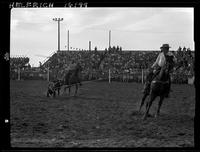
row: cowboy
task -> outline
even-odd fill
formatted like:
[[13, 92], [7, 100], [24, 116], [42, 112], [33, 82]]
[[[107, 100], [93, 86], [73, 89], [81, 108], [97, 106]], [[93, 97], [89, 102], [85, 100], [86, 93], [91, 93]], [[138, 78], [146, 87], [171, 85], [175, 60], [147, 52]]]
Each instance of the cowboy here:
[[68, 64], [70, 65], [66, 67], [66, 71], [70, 73], [74, 71], [76, 68], [76, 64], [74, 60], [72, 60], [70, 64]]
[[[175, 56], [171, 53], [173, 52], [169, 52], [169, 48], [170, 48], [169, 44], [164, 44], [160, 47], [161, 51], [158, 56], [156, 60], [153, 64], [149, 70], [150, 71], [149, 75], [151, 78], [146, 79], [148, 80], [145, 85], [144, 91], [142, 92], [145, 92], [149, 94], [151, 81], [153, 80], [153, 77], [154, 79], [156, 75], [159, 74], [159, 73], [161, 69], [166, 63], [166, 56], [173, 56], [174, 63], [175, 61], [176, 63], [176, 59]], [[166, 97], [169, 97], [170, 88], [168, 92], [167, 91]], [[171, 86], [171, 81], [169, 78], [169, 89]]]
[[[67, 73], [67, 77], [69, 78], [71, 76], [78, 66], [80, 66], [79, 62], [76, 63], [75, 60], [72, 60], [70, 64], [69, 63], [69, 67], [68, 65], [65, 70]], [[78, 82], [80, 85], [81, 87], [82, 84], [80, 79], [78, 76]]]
[[65, 64], [64, 70], [65, 68], [64, 72], [65, 71], [64, 73], [66, 73], [68, 78], [70, 77], [68, 76], [71, 76], [75, 70], [76, 68], [76, 64], [74, 60], [73, 60], [68, 64], [70, 65]]

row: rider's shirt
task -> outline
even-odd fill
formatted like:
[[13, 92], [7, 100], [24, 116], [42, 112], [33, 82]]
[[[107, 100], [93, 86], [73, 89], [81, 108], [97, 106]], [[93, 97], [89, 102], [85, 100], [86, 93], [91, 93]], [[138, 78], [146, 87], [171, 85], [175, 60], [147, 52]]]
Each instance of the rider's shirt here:
[[158, 56], [156, 60], [152, 66], [152, 68], [153, 68], [158, 65], [159, 67], [163, 67], [166, 61], [165, 57], [163, 52], [161, 52]]
[[[161, 52], [158, 56], [156, 60], [152, 66], [153, 69], [155, 66], [163, 67], [165, 65], [166, 61], [166, 60], [165, 56], [163, 52]], [[168, 52], [167, 55], [172, 56], [174, 56], [174, 60], [176, 63], [176, 58], [175, 57], [171, 52]]]

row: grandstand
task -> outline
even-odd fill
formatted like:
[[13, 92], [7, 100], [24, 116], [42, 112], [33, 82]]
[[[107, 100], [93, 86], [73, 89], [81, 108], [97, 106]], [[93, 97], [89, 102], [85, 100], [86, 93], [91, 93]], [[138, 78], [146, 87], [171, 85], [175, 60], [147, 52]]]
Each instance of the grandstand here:
[[[146, 51], [142, 50], [120, 50], [119, 47], [112, 47], [107, 50], [81, 51], [71, 51], [73, 50], [67, 51], [65, 50], [54, 52], [54, 54], [44, 62], [42, 66], [47, 69], [48, 67], [50, 71], [50, 80], [57, 79], [64, 70], [65, 66], [69, 64], [71, 60], [75, 60], [80, 62], [81, 66], [83, 67], [82, 76], [82, 80], [90, 80], [102, 78], [107, 80], [109, 75], [109, 69], [110, 69], [112, 80], [121, 81], [131, 82], [132, 81], [143, 82], [146, 76], [147, 70], [153, 63], [156, 59], [157, 56], [160, 51], [156, 50], [150, 50]], [[172, 82], [177, 83], [188, 83], [188, 78], [192, 78], [194, 75], [193, 67], [194, 59], [194, 51], [187, 50], [183, 50], [183, 51], [179, 49], [178, 51], [173, 51], [178, 61], [182, 61], [184, 66], [172, 74]]]
[[[144, 82], [147, 73], [147, 69], [152, 65], [160, 51], [158, 50], [122, 50], [122, 48], [118, 46], [116, 47], [114, 46], [104, 50], [97, 50], [97, 48], [92, 51], [81, 50], [83, 51], [65, 50], [57, 51], [53, 52], [50, 56], [43, 61], [39, 67], [31, 67], [29, 63], [29, 58], [24, 56], [14, 56], [10, 58], [10, 79], [39, 79], [51, 81], [55, 79], [61, 79], [66, 67], [68, 66], [71, 60], [79, 61], [83, 69], [82, 74], [82, 80], [88, 80], [99, 79], [99, 78], [103, 79], [108, 80], [110, 74], [112, 81], [117, 81], [130, 82], [134, 81], [139, 82]], [[192, 83], [194, 78], [194, 51], [185, 48], [181, 49], [180, 46], [177, 51], [173, 51], [174, 54], [179, 62], [182, 62], [183, 66], [178, 70], [174, 71], [172, 75], [172, 82], [177, 83]]]

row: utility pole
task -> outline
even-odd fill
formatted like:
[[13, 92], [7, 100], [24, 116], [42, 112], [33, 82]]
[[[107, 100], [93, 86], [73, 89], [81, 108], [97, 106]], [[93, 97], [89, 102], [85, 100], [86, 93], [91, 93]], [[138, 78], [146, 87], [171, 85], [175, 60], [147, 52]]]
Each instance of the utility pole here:
[[111, 46], [111, 29], [109, 32], [109, 49]]
[[58, 23], [58, 51], [60, 51], [60, 21], [63, 21], [63, 18], [53, 18], [53, 21], [57, 21]]
[[[110, 53], [111, 45], [111, 29], [109, 32], [109, 46], [108, 50]], [[110, 67], [111, 69], [110, 62], [109, 60], [109, 72], [108, 70], [109, 76], [109, 83], [111, 83], [111, 71]]]
[[89, 51], [91, 51], [91, 41], [89, 41]]
[[68, 31], [68, 52], [69, 50], [69, 29]]

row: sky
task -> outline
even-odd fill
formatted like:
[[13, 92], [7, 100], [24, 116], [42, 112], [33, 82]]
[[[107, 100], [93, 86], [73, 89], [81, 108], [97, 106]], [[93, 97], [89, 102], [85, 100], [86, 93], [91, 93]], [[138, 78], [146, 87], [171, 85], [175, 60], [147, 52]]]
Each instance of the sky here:
[[108, 8], [98, 7], [94, 8], [91, 7], [87, 8], [12, 8], [11, 13], [10, 52], [11, 56], [26, 56], [30, 58], [30, 64], [33, 66], [39, 66], [39, 61], [43, 62], [47, 57], [53, 54], [58, 48], [58, 23], [52, 20], [55, 18], [64, 18], [60, 23], [60, 50], [67, 50], [67, 32], [69, 29], [69, 38], [70, 48], [84, 49], [88, 50], [89, 46], [89, 41], [91, 41], [91, 47], [93, 50], [95, 46], [99, 49], [103, 50], [109, 46], [109, 30], [111, 30], [111, 46], [121, 46], [123, 50], [159, 50], [162, 44], [167, 43], [171, 46], [170, 50], [177, 50], [179, 46], [189, 48], [194, 51], [194, 8], [157, 7], [153, 8], [154, 7], [126, 7], [116, 8], [112, 7]]

